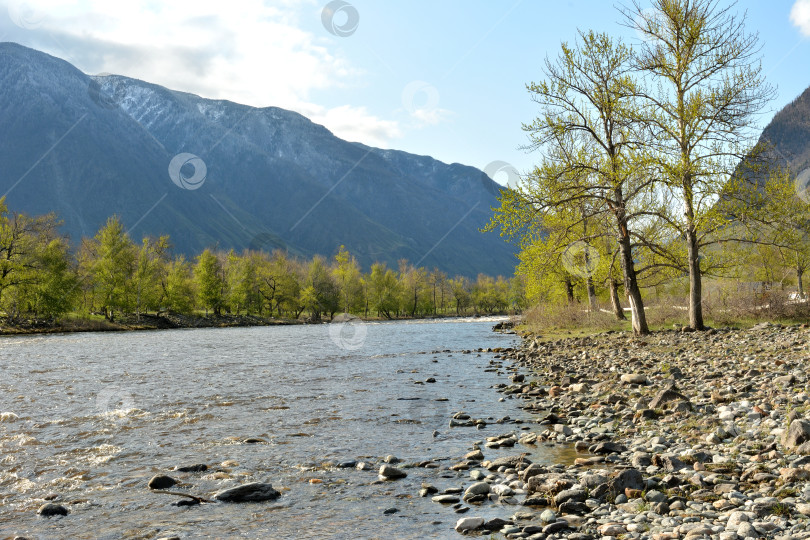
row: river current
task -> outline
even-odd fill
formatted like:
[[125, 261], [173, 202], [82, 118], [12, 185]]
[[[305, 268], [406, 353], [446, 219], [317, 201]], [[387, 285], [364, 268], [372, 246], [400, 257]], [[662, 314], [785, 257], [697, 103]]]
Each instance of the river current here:
[[[436, 482], [436, 470], [412, 468], [402, 481], [378, 483], [376, 471], [383, 456], [394, 455], [406, 463], [442, 458], [448, 465], [468, 452], [473, 442], [514, 429], [494, 422], [482, 430], [447, 427], [451, 413], [463, 410], [478, 418], [526, 417], [511, 399], [502, 401], [492, 385], [509, 381], [489, 365], [493, 355], [475, 349], [515, 346], [516, 337], [492, 333], [492, 320], [456, 320], [436, 322], [400, 322], [5, 337], [0, 342], [0, 538], [133, 538], [458, 538], [452, 528], [459, 515], [417, 495], [422, 481]], [[155, 474], [167, 474], [183, 482], [172, 489], [208, 498], [219, 490], [254, 481], [271, 482], [283, 495], [269, 503], [173, 506], [180, 498], [150, 491], [146, 483]], [[71, 510], [67, 517], [43, 518], [36, 515], [37, 508], [52, 497]], [[533, 449], [535, 460], [555, 461], [554, 449]], [[363, 460], [375, 466], [368, 472], [336, 465]], [[205, 472], [179, 473], [173, 468], [206, 463]]]

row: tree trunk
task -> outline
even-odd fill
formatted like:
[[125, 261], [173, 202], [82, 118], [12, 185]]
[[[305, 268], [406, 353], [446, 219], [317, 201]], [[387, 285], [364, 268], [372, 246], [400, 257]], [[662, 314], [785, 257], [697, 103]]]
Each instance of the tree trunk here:
[[575, 300], [574, 295], [574, 286], [570, 278], [566, 277], [564, 281], [567, 299], [569, 304], [573, 304]]
[[623, 309], [620, 303], [620, 299], [618, 293], [618, 284], [616, 280], [611, 277], [608, 281], [609, 281], [609, 292], [612, 306], [614, 314], [617, 320], [622, 321], [626, 320]]
[[797, 284], [799, 300], [804, 298], [803, 285], [803, 268], [797, 265], [796, 269], [797, 279]]
[[591, 311], [595, 311], [596, 307], [596, 299], [595, 288], [592, 277], [588, 276], [586, 280], [586, 288], [588, 297], [589, 309]]
[[689, 327], [695, 330], [704, 330], [704, 325], [702, 307], [702, 277], [700, 268], [699, 253], [699, 248], [697, 244], [697, 236], [691, 225], [687, 225], [687, 234], [688, 259], [690, 287], [689, 298]]
[[624, 276], [624, 285], [631, 311], [631, 321], [634, 334], [639, 335], [649, 334], [649, 330], [646, 319], [643, 302], [637, 280], [634, 264], [632, 257], [632, 251], [629, 234], [625, 225], [621, 226], [622, 236], [620, 239], [620, 249], [622, 268]]

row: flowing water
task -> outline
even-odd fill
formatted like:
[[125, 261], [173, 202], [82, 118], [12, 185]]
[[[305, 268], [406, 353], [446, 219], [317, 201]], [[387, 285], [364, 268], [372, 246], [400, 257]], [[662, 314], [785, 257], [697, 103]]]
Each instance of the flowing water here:
[[[460, 486], [462, 478], [442, 479], [436, 470], [411, 468], [403, 481], [378, 483], [376, 470], [382, 457], [392, 454], [409, 463], [435, 458], [459, 459], [477, 439], [510, 431], [516, 426], [492, 424], [483, 430], [447, 427], [451, 413], [464, 409], [475, 418], [521, 417], [514, 400], [501, 401], [491, 385], [507, 382], [504, 376], [488, 369], [492, 353], [463, 354], [461, 350], [513, 346], [517, 338], [491, 332], [492, 321], [453, 321], [185, 330], [119, 333], [98, 333], [0, 338], [0, 414], [0, 434], [0, 538], [157, 538], [176, 535], [182, 538], [404, 538], [455, 537], [453, 510], [417, 496], [422, 480], [444, 487]], [[284, 494], [276, 502], [175, 507], [178, 497], [149, 491], [148, 478], [163, 473], [182, 481], [174, 490], [209, 497], [218, 490], [253, 481], [270, 482]], [[35, 512], [50, 494], [71, 510], [67, 517], [41, 518]], [[334, 466], [352, 459], [377, 464], [370, 472]], [[533, 460], [558, 461], [555, 449], [539, 448], [532, 455]], [[173, 467], [207, 463], [206, 472], [179, 473]], [[486, 451], [487, 458], [530, 450]], [[483, 510], [502, 517], [510, 515], [508, 507]], [[263, 440], [252, 444], [242, 442], [249, 437]], [[431, 376], [437, 382], [419, 385]]]

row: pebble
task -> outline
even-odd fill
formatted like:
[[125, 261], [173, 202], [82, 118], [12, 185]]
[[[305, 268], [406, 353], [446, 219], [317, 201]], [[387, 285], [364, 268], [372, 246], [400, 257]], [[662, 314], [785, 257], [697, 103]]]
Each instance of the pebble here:
[[[747, 538], [810, 539], [810, 467], [810, 397], [803, 390], [810, 386], [810, 368], [805, 361], [810, 347], [810, 329], [766, 324], [749, 329], [720, 329], [704, 332], [661, 331], [639, 338], [623, 332], [542, 342], [526, 335], [520, 348], [499, 350], [493, 366], [532, 374], [497, 386], [503, 396], [537, 419], [519, 425], [510, 420], [481, 419], [491, 431], [493, 426], [513, 428], [496, 431], [436, 473], [449, 479], [467, 477], [468, 485], [455, 485], [470, 506], [503, 511], [502, 522], [474, 517], [461, 518], [456, 524], [457, 532], [497, 531], [509, 540], [521, 538], [625, 538], [629, 540], [719, 539], [740, 540]], [[570, 465], [532, 463], [527, 459], [542, 444], [580, 451]], [[470, 430], [472, 440], [478, 420], [460, 412], [453, 415], [456, 428]], [[433, 500], [450, 503], [459, 497], [445, 490]], [[452, 477], [441, 472], [462, 463]], [[455, 511], [470, 509], [459, 502], [453, 502]]]

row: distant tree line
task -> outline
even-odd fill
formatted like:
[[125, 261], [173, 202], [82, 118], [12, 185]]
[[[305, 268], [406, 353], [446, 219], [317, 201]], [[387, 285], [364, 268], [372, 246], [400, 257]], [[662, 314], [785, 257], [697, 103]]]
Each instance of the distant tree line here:
[[132, 241], [118, 217], [111, 217], [93, 238], [84, 238], [74, 256], [66, 239], [58, 234], [59, 221], [54, 214], [35, 217], [11, 212], [0, 198], [0, 307], [12, 323], [24, 317], [53, 318], [72, 312], [104, 315], [109, 321], [122, 314], [140, 314], [162, 312], [249, 315], [320, 320], [345, 312], [367, 317], [391, 318], [502, 313], [521, 310], [525, 305], [523, 279], [479, 275], [475, 281], [459, 275], [452, 278], [437, 269], [418, 268], [403, 259], [396, 270], [377, 262], [364, 274], [356, 259], [342, 245], [331, 261], [318, 254], [308, 261], [295, 258], [282, 251], [219, 251], [207, 249], [192, 259], [172, 254], [169, 236], [143, 238], [139, 244]]

